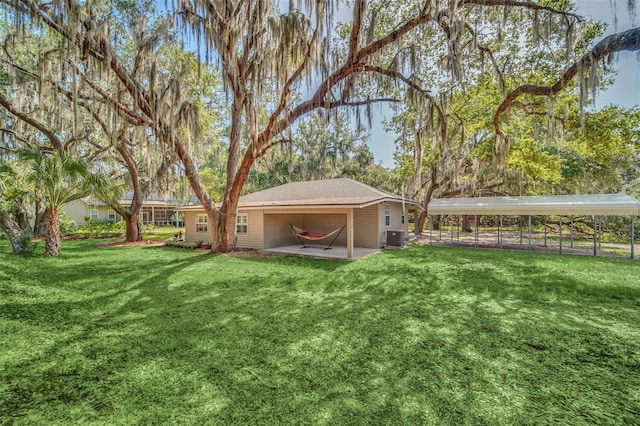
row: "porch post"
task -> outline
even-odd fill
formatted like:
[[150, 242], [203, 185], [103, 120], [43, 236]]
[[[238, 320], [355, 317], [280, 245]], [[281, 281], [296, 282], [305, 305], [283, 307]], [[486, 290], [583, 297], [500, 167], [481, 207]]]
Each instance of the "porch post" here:
[[352, 260], [354, 253], [354, 230], [353, 209], [348, 209], [347, 212], [347, 258]]
[[498, 234], [499, 246], [501, 250], [503, 247], [502, 233], [503, 221], [503, 217], [501, 214], [499, 217], [499, 227]]

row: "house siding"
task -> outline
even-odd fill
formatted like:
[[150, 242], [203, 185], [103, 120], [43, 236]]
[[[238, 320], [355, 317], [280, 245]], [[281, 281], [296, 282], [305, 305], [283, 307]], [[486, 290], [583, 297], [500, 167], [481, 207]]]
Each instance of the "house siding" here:
[[291, 225], [302, 227], [302, 214], [264, 214], [264, 248], [271, 248], [295, 244], [299, 242], [293, 234]]
[[189, 242], [202, 241], [207, 243], [211, 243], [211, 236], [210, 227], [207, 233], [200, 233], [196, 232], [196, 216], [199, 214], [205, 214], [204, 210], [200, 212], [196, 211], [184, 211], [185, 227], [185, 234], [184, 239]]
[[[386, 230], [395, 231], [404, 230], [406, 236], [408, 233], [408, 216], [405, 210], [405, 224], [401, 223], [402, 203], [394, 203], [386, 202], [381, 204], [378, 206], [379, 218], [378, 222], [379, 228], [379, 232], [381, 247], [386, 245]], [[385, 207], [386, 205], [390, 206], [390, 222], [389, 226], [386, 226], [385, 221]]]
[[[244, 213], [248, 214], [248, 231], [247, 235], [237, 235], [236, 247], [240, 248], [248, 248], [263, 249], [263, 211], [245, 211], [239, 210], [238, 213]], [[202, 232], [196, 232], [196, 219], [198, 214], [207, 214], [203, 211], [184, 211], [185, 231], [185, 241], [190, 242], [201, 241], [208, 243], [212, 243], [211, 232], [211, 224], [208, 224], [208, 230], [206, 233]]]
[[[329, 233], [345, 225], [347, 220], [346, 214], [304, 214], [302, 220], [302, 228], [315, 233]], [[337, 237], [334, 243], [337, 246], [346, 246], [347, 242], [347, 233], [345, 228]], [[318, 242], [318, 245], [328, 245], [331, 241], [331, 239], [326, 239]]]
[[264, 226], [263, 221], [264, 215], [262, 210], [253, 210], [247, 211], [239, 210], [238, 214], [248, 214], [248, 233], [245, 235], [237, 235], [236, 247], [241, 248], [251, 248], [261, 250], [264, 248]]
[[[97, 219], [101, 221], [109, 221], [108, 213], [113, 209], [107, 206], [93, 206], [87, 205], [83, 200], [75, 200], [63, 205], [62, 211], [79, 226], [85, 226], [87, 223], [85, 218], [90, 216], [91, 210], [96, 209], [98, 215]], [[115, 220], [110, 220], [113, 222], [117, 222], [123, 219], [116, 212]]]
[[375, 248], [380, 248], [382, 245], [379, 235], [380, 234], [378, 217], [379, 211], [379, 205], [374, 205], [360, 209], [354, 209], [354, 247]]

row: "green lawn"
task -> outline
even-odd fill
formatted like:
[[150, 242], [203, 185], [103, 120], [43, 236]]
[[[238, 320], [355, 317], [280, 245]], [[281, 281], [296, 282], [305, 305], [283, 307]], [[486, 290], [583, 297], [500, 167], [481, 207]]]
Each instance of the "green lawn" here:
[[415, 247], [404, 251], [387, 251], [353, 263], [292, 257], [249, 258], [222, 256], [158, 247], [96, 248], [94, 240], [64, 242], [60, 259], [14, 256], [6, 241], [0, 241], [0, 424], [163, 424], [457, 424], [631, 424], [640, 422], [640, 262], [629, 260], [446, 248]]

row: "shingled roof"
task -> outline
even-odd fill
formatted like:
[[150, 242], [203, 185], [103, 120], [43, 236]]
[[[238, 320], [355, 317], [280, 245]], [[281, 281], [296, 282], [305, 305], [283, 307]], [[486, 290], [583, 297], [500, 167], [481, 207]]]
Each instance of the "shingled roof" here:
[[[348, 178], [331, 179], [288, 183], [283, 185], [239, 197], [239, 208], [256, 208], [298, 206], [303, 207], [312, 206], [361, 208], [377, 203], [388, 201], [395, 202], [405, 202], [415, 208], [420, 206], [413, 201], [392, 193], [386, 192]], [[195, 209], [198, 207], [194, 206], [186, 209]]]

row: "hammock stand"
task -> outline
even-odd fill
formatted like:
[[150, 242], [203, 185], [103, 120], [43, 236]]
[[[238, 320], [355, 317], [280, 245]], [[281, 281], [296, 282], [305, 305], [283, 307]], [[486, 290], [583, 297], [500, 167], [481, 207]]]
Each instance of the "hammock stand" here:
[[342, 227], [328, 233], [324, 234], [310, 232], [303, 229], [290, 224], [294, 234], [298, 239], [303, 247], [300, 248], [309, 248], [313, 246], [305, 244], [304, 240], [313, 241], [318, 241], [329, 238], [333, 236], [333, 238], [328, 246], [323, 248], [323, 250], [327, 250], [331, 249], [333, 244], [337, 238], [342, 232], [346, 225], [343, 225]]

